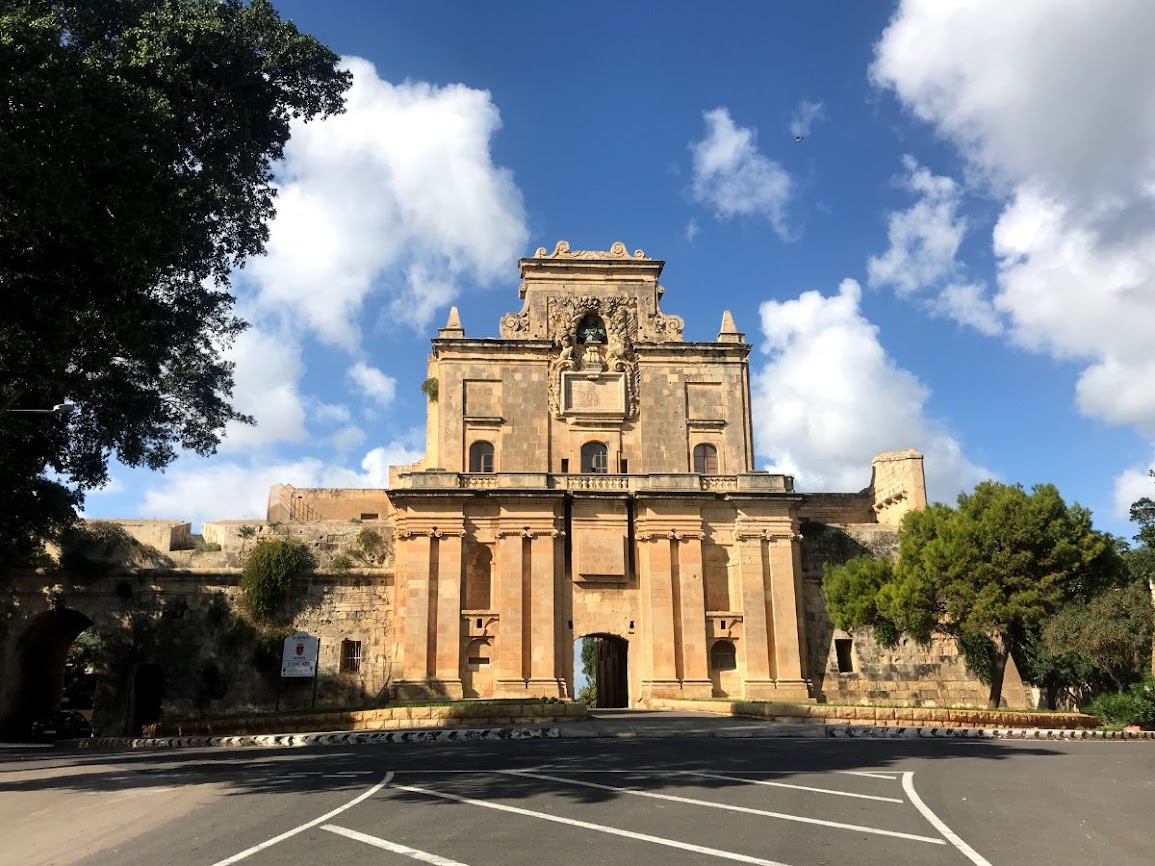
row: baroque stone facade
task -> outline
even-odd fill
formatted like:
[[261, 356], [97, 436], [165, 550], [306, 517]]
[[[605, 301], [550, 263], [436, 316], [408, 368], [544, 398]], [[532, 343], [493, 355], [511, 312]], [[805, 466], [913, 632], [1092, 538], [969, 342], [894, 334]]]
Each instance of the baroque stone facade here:
[[800, 525], [808, 509], [822, 519], [896, 524], [906, 510], [925, 506], [921, 456], [912, 451], [883, 455], [875, 463], [875, 483], [863, 493], [810, 497], [795, 493], [792, 478], [754, 470], [747, 343], [726, 311], [716, 341], [686, 342], [683, 320], [662, 310], [661, 262], [616, 242], [608, 251], [571, 251], [565, 241], [520, 261], [522, 309], [501, 317], [499, 338], [468, 338], [455, 309], [434, 342], [427, 372], [437, 398], [429, 403], [426, 456], [420, 463], [393, 471], [389, 493], [397, 532], [397, 649], [394, 681], [400, 696], [504, 697], [573, 695], [573, 641], [594, 635], [614, 663], [615, 702], [639, 706], [654, 698], [730, 696], [748, 699], [803, 700], [810, 698]]

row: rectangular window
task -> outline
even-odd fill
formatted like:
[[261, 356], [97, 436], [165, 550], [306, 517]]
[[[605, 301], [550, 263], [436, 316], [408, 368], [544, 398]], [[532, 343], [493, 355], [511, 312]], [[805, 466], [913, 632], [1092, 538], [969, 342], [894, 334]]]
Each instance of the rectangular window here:
[[619, 460], [619, 470], [620, 474], [629, 474], [628, 465], [628, 459], [622, 456]]
[[835, 639], [835, 647], [837, 659], [838, 673], [849, 673], [853, 672], [853, 664], [852, 639]]
[[379, 513], [361, 513], [359, 519], [363, 521], [374, 521], [379, 519]]
[[343, 640], [341, 646], [341, 661], [340, 670], [344, 673], [354, 673], [360, 671], [361, 661], [361, 642], [352, 640]]
[[569, 462], [568, 458], [561, 458], [560, 463], [560, 472], [563, 474], [567, 474], [569, 471]]

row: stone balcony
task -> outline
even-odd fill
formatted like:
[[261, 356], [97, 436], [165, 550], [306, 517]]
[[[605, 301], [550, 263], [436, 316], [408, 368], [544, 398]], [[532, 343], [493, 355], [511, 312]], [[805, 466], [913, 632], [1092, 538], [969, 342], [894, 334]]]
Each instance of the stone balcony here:
[[793, 476], [759, 472], [730, 475], [702, 475], [690, 473], [632, 474], [562, 474], [523, 472], [497, 473], [460, 473], [441, 470], [425, 470], [416, 472], [399, 472], [393, 478], [393, 490], [528, 490], [617, 492], [629, 494], [671, 492], [744, 493], [794, 493]]

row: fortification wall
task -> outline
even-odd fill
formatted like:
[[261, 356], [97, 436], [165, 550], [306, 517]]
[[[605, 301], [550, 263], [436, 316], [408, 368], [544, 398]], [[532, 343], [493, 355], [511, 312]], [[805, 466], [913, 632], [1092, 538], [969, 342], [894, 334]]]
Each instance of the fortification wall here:
[[394, 512], [385, 489], [335, 488], [297, 488], [287, 484], [276, 484], [270, 490], [267, 515], [268, 523], [311, 522], [321, 520], [359, 520], [366, 522], [388, 519]]
[[[803, 600], [807, 640], [807, 669], [816, 699], [834, 703], [943, 707], [986, 707], [989, 690], [967, 666], [953, 639], [937, 636], [927, 648], [905, 637], [895, 649], [882, 646], [866, 631], [850, 633], [835, 629], [828, 614], [822, 588], [824, 566], [839, 564], [862, 554], [892, 558], [897, 555], [898, 529], [878, 524], [836, 525], [806, 525], [802, 545]], [[1013, 709], [1034, 707], [1031, 691], [1024, 686], [1014, 665], [1009, 660], [1003, 688], [1004, 704]]]

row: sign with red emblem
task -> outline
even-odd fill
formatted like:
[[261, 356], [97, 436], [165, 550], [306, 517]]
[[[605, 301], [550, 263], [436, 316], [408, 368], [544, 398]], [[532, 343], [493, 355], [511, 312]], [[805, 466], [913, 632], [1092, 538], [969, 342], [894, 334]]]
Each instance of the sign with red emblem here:
[[316, 673], [319, 653], [319, 638], [311, 636], [304, 632], [298, 632], [285, 639], [283, 651], [281, 677], [315, 677]]

